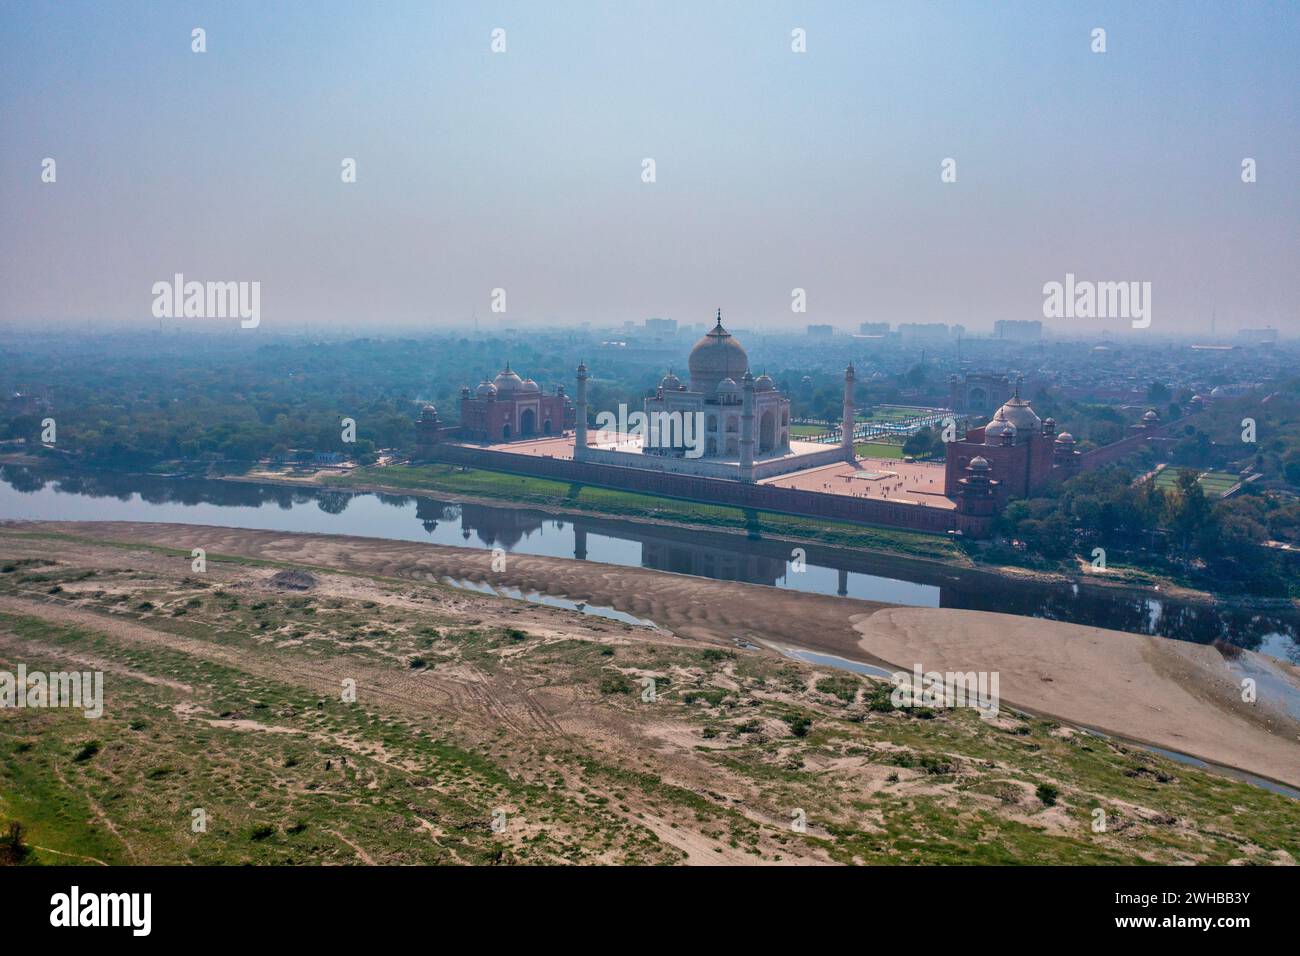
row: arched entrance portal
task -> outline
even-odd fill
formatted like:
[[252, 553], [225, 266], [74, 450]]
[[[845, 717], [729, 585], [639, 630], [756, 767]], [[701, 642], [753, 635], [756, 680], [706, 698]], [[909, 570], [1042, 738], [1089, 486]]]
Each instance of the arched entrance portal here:
[[773, 411], [769, 410], [764, 412], [760, 420], [759, 439], [759, 453], [771, 452], [776, 446], [776, 418]]
[[544, 423], [543, 428], [543, 434], [550, 436], [553, 432], [553, 428], [551, 420], [547, 419]]
[[536, 434], [537, 427], [536, 414], [534, 410], [530, 409], [526, 409], [521, 413], [520, 420], [520, 432], [521, 436], [526, 437]]
[[512, 431], [511, 427], [508, 423], [502, 426], [502, 441], [509, 441], [511, 437]]

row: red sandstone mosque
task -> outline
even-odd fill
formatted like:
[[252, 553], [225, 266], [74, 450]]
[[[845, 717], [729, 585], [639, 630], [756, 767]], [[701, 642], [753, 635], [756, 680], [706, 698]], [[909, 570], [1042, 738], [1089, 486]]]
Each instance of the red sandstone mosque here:
[[[589, 428], [589, 420], [612, 411], [588, 408], [587, 385], [590, 373], [585, 363], [578, 366], [574, 401], [560, 385], [549, 397], [530, 379], [522, 378], [507, 365], [492, 381], [461, 390], [461, 426], [442, 427], [433, 406], [425, 406], [416, 427], [418, 458], [736, 506], [939, 533], [984, 535], [1009, 499], [1033, 496], [1077, 473], [1109, 463], [1162, 436], [1165, 428], [1154, 411], [1147, 412], [1125, 440], [1080, 454], [1071, 435], [1036, 414], [1017, 386], [986, 423], [948, 443], [945, 463], [858, 458], [853, 444], [855, 371], [851, 364], [845, 369], [842, 435], [835, 445], [790, 438], [790, 404], [767, 375], [753, 376], [744, 347], [723, 327], [720, 309], [714, 328], [696, 343], [688, 358], [689, 384], [668, 372], [644, 405], [644, 413], [694, 415], [703, 425], [703, 454], [687, 457], [679, 447], [650, 447], [622, 432]], [[991, 387], [965, 397], [973, 406], [998, 391]]]

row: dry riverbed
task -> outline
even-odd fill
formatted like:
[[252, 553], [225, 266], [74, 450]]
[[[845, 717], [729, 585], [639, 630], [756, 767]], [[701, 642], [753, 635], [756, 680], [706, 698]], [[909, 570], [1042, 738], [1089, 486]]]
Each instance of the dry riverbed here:
[[[545, 862], [648, 863], [1049, 862], [1293, 862], [1299, 850], [1300, 802], [1074, 730], [1055, 715], [1189, 752], [1278, 779], [1294, 780], [1294, 730], [1216, 697], [1212, 647], [1168, 655], [1147, 638], [1137, 651], [1087, 647], [1049, 622], [1027, 622], [1058, 639], [1013, 631], [1002, 616], [955, 611], [951, 627], [930, 626], [922, 611], [628, 568], [513, 555], [494, 573], [489, 552], [389, 541], [170, 525], [84, 522], [4, 525], [0, 532], [0, 667], [91, 668], [106, 672], [105, 717], [50, 710], [6, 711], [0, 719], [0, 818], [22, 819], [40, 858], [111, 862], [487, 863]], [[798, 646], [904, 668], [951, 669], [969, 660], [968, 630], [990, 636], [980, 669], [1002, 668], [1002, 697], [1044, 716], [893, 708], [885, 684], [735, 645]], [[566, 596], [655, 621], [657, 630], [449, 588], [447, 576]], [[1116, 708], [1124, 687], [1085, 670], [1111, 663], [1166, 723]], [[206, 571], [192, 570], [190, 550], [206, 550]], [[209, 826], [194, 833], [192, 811], [202, 808]], [[356, 685], [356, 703], [341, 699], [348, 681]], [[1162, 726], [1183, 736], [1165, 744]], [[1095, 832], [1096, 808], [1109, 823]]]

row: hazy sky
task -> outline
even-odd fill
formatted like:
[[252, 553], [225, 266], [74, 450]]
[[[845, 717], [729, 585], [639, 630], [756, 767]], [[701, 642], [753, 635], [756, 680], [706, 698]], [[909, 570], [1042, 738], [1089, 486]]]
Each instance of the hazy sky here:
[[[717, 306], [740, 328], [942, 320], [981, 330], [998, 318], [1042, 318], [1043, 283], [1078, 278], [1152, 282], [1152, 333], [1206, 330], [1214, 306], [1222, 328], [1269, 325], [1300, 332], [1300, 4], [1211, 2], [841, 3], [606, 2], [136, 3], [102, 2], [4, 3], [0, 13], [0, 321], [22, 323], [137, 321], [151, 326], [152, 285], [181, 271], [187, 279], [260, 281], [262, 330], [323, 323], [464, 323], [475, 311], [483, 327], [554, 319], [614, 323], [656, 315], [704, 322]], [[1061, 320], [1061, 327], [1130, 333], [1129, 322]], [[791, 313], [791, 289], [807, 289], [807, 314]], [[490, 312], [492, 288], [506, 289], [506, 315]], [[191, 53], [192, 28], [206, 29], [207, 53]], [[1258, 182], [1241, 182], [1242, 158], [1256, 159]], [[357, 160], [357, 183], [340, 181], [343, 158]], [[944, 158], [956, 159], [957, 183], [939, 181]], [[1107, 53], [1092, 53], [1092, 28], [1105, 28]], [[806, 30], [807, 53], [791, 52], [792, 29]], [[56, 159], [57, 182], [41, 182], [43, 158]], [[504, 28], [507, 52], [491, 52], [491, 30]], [[655, 159], [657, 182], [641, 181], [645, 157]]]

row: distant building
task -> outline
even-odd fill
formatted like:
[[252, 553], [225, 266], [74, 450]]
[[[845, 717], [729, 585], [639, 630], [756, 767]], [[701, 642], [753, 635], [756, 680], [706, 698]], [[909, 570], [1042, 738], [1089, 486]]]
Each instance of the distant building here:
[[647, 333], [654, 335], [675, 335], [678, 329], [678, 325], [676, 319], [654, 318], [649, 318], [645, 320], [645, 328]]
[[822, 338], [828, 338], [833, 336], [834, 332], [833, 326], [824, 324], [818, 324], [816, 325], [808, 325], [806, 328], [806, 334], [811, 337]]
[[997, 320], [994, 325], [995, 338], [1013, 341], [1040, 341], [1042, 337], [1042, 322], [1038, 320]]
[[988, 415], [1004, 404], [1013, 395], [1013, 388], [1009, 376], [1002, 374], [968, 372], [960, 378], [956, 375], [951, 376], [949, 382], [950, 388], [949, 407], [960, 414], [981, 415]]
[[890, 323], [886, 322], [864, 322], [859, 325], [859, 334], [869, 336], [881, 336], [888, 335], [890, 330]]
[[902, 343], [939, 342], [947, 341], [950, 334], [949, 326], [945, 323], [901, 323], [898, 327], [898, 332]]
[[1238, 333], [1238, 339], [1247, 344], [1272, 344], [1278, 342], [1278, 330], [1270, 327], [1258, 329], [1241, 329]]

